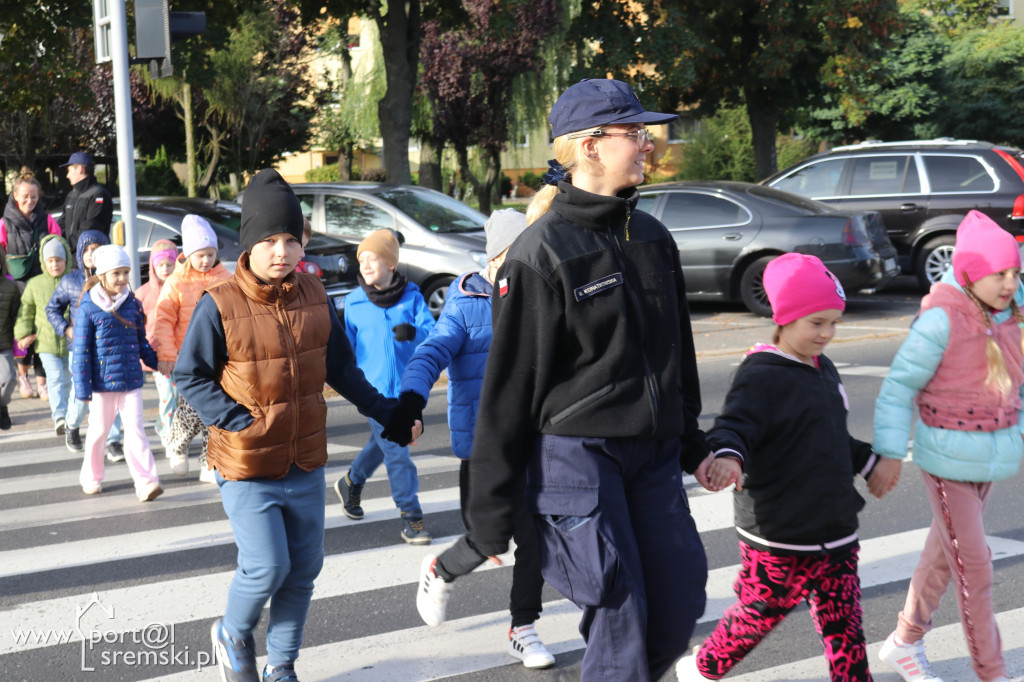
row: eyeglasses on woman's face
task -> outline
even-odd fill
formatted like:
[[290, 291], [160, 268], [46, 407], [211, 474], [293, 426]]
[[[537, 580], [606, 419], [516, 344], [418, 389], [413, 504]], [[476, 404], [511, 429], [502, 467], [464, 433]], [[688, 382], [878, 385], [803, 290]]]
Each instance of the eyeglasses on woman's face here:
[[567, 136], [567, 139], [576, 139], [586, 137], [624, 137], [633, 139], [638, 149], [642, 149], [649, 143], [653, 143], [655, 137], [645, 128], [630, 132], [616, 133], [606, 131], [599, 128], [591, 131], [573, 133]]

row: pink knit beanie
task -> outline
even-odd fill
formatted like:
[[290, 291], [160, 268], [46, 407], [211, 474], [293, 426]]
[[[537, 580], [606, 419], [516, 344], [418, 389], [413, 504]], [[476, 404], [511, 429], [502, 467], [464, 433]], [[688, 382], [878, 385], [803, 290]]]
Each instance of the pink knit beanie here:
[[771, 261], [764, 271], [763, 284], [773, 310], [773, 320], [780, 325], [785, 325], [802, 317], [827, 309], [845, 310], [846, 298], [843, 288], [838, 280], [824, 265], [820, 259], [814, 256], [794, 253], [787, 253]]
[[1012, 268], [1021, 268], [1020, 246], [1012, 235], [1003, 229], [990, 218], [979, 211], [971, 210], [965, 217], [958, 227], [952, 263], [956, 281], [962, 286], [967, 286], [965, 276], [973, 283], [988, 275]]

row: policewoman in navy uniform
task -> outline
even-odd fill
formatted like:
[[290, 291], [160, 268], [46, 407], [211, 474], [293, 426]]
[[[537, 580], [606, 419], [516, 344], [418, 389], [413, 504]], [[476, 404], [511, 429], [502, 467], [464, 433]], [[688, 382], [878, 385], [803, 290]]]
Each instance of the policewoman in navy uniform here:
[[630, 86], [616, 80], [589, 79], [571, 86], [559, 97], [550, 114], [556, 159], [527, 212], [530, 227], [514, 242], [497, 276], [493, 299], [493, 341], [485, 373], [470, 465], [469, 542], [484, 556], [506, 552], [519, 504], [535, 515], [544, 579], [583, 609], [580, 630], [588, 646], [582, 664], [582, 680], [655, 681], [685, 652], [694, 624], [704, 611], [707, 563], [682, 484], [682, 470], [702, 475], [711, 458], [704, 434], [698, 427], [701, 400], [688, 307], [677, 248], [668, 230], [652, 216], [636, 209], [646, 159], [654, 147], [644, 125], [669, 123], [676, 115], [645, 111]]

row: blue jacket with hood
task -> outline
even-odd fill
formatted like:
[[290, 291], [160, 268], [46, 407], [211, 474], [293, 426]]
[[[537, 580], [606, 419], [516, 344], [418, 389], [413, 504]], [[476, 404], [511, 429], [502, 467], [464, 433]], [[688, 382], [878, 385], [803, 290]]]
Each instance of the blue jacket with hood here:
[[477, 271], [464, 274], [450, 285], [443, 310], [429, 336], [416, 350], [409, 362], [402, 377], [401, 392], [413, 391], [426, 401], [432, 387], [444, 369], [448, 368], [448, 418], [453, 453], [461, 459], [470, 458], [479, 400], [488, 353], [492, 338], [491, 295], [493, 285]]
[[[109, 238], [101, 232], [94, 230], [86, 230], [79, 238], [76, 248], [75, 268], [62, 278], [45, 309], [47, 318], [58, 336], [63, 336], [68, 325], [73, 324], [84, 284], [88, 276], [83, 261], [83, 255], [85, 248], [94, 243], [105, 245], [109, 244]], [[70, 307], [67, 320], [64, 316]]]

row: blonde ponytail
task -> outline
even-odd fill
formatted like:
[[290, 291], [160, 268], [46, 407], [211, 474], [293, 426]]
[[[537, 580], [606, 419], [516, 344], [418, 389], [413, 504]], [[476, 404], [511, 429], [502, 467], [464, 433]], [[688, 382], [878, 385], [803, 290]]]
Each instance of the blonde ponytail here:
[[[964, 290], [977, 307], [987, 327], [986, 356], [988, 369], [985, 386], [993, 386], [1001, 393], [1005, 394], [1010, 390], [1012, 383], [1007, 370], [1003, 354], [995, 340], [993, 319], [987, 310], [985, 304], [976, 296], [971, 287], [971, 281], [964, 273], [965, 283]], [[1020, 313], [1015, 303], [1010, 303], [1014, 308], [1014, 314], [1020, 323]], [[1021, 349], [1024, 350], [1024, 342]]]
[[[599, 174], [602, 168], [598, 162], [592, 159], [586, 154], [583, 145], [588, 137], [569, 139], [569, 134], [554, 138], [553, 149], [555, 160], [562, 165], [566, 173], [565, 182], [573, 183], [571, 176], [575, 169], [585, 173]], [[530, 202], [526, 211], [527, 225], [531, 224], [537, 220], [549, 210], [554, 197], [558, 192], [557, 185], [545, 184], [534, 196]]]

